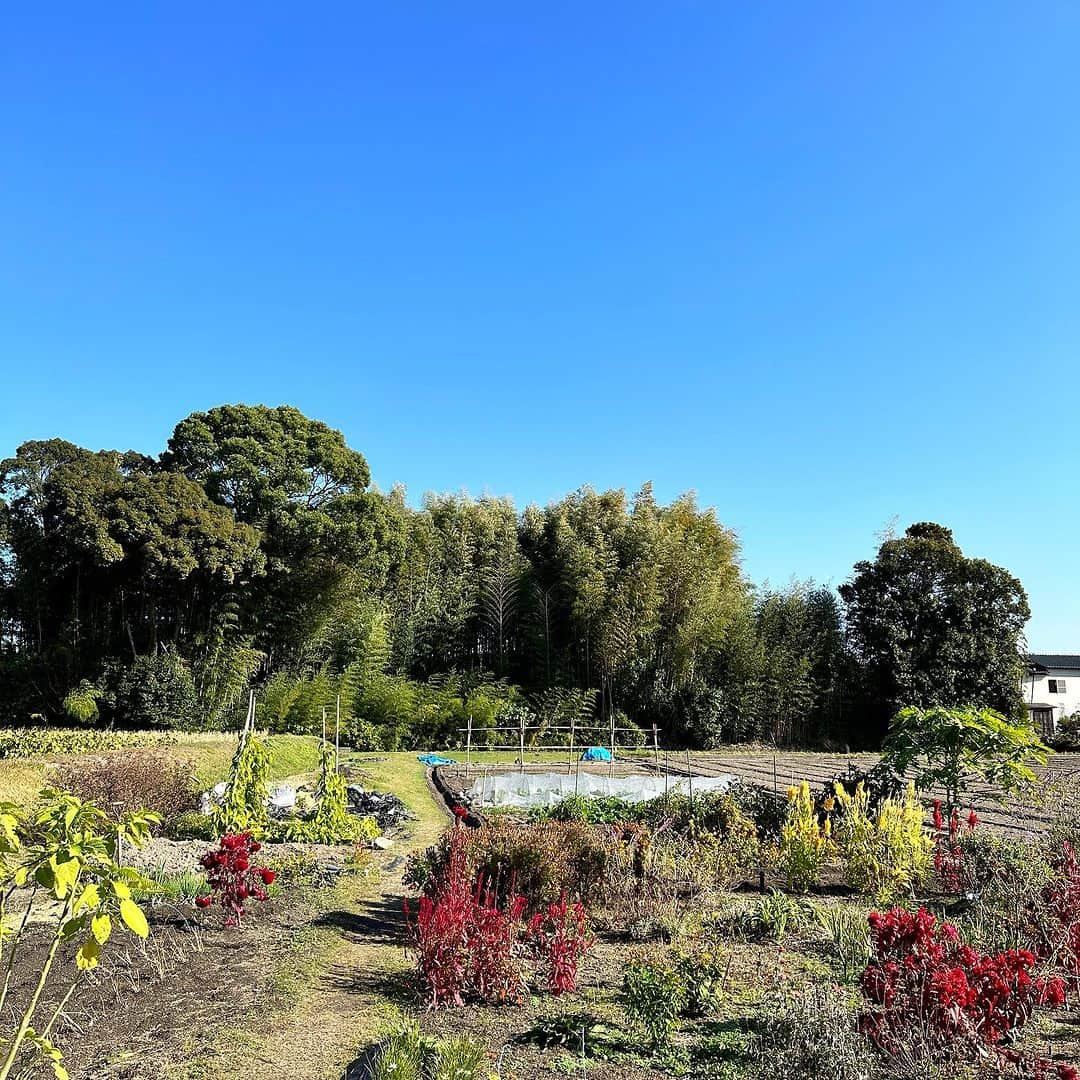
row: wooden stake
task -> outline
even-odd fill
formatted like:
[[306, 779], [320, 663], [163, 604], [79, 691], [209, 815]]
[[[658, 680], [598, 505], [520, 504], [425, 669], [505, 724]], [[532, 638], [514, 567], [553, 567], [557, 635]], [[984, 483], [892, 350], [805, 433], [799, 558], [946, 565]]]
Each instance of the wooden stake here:
[[693, 794], [692, 777], [690, 759], [690, 751], [688, 747], [686, 750], [686, 764], [688, 783], [688, 787], [690, 810], [691, 816], [693, 813]]
[[467, 735], [466, 758], [465, 774], [467, 779], [469, 777], [471, 764], [472, 721], [472, 716], [469, 712], [467, 723]]

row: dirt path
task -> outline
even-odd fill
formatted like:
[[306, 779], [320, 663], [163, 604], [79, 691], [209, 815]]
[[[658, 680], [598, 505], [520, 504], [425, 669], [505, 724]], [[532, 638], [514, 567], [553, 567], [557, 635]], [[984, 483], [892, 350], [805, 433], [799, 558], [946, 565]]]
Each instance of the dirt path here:
[[211, 1040], [213, 1049], [177, 1066], [172, 1075], [178, 1080], [235, 1080], [285, 1074], [292, 1080], [338, 1080], [364, 1077], [365, 1053], [410, 1002], [408, 977], [412, 964], [402, 948], [404, 924], [403, 902], [408, 893], [402, 879], [408, 855], [432, 842], [446, 822], [445, 810], [436, 804], [417, 765], [418, 776], [410, 776], [407, 783], [393, 787], [417, 816], [406, 835], [400, 836], [392, 849], [377, 856], [379, 874], [370, 885], [352, 878], [337, 885], [306, 932], [301, 934], [290, 957], [274, 975], [274, 1002], [241, 1018], [239, 1024], [215, 1031]]

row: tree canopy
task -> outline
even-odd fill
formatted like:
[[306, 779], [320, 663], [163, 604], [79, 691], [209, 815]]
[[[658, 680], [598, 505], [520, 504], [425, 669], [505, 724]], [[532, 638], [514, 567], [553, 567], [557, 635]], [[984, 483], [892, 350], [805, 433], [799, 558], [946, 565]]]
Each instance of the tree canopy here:
[[840, 593], [809, 582], [758, 588], [745, 578], [737, 535], [690, 493], [661, 504], [647, 483], [635, 495], [582, 488], [548, 505], [517, 509], [509, 499], [442, 494], [411, 506], [401, 489], [373, 490], [367, 460], [336, 431], [288, 406], [227, 405], [192, 414], [177, 425], [162, 455], [84, 449], [62, 439], [26, 442], [0, 466], [0, 715], [9, 722], [67, 713], [82, 722], [220, 724], [254, 686], [277, 724], [312, 726], [330, 695], [342, 694], [359, 720], [431, 733], [434, 715], [495, 718], [500, 709], [525, 709], [545, 723], [569, 716], [605, 722], [613, 714], [701, 745], [758, 738], [781, 744], [865, 745], [881, 735], [885, 719], [903, 705], [972, 704], [1015, 712], [1026, 598], [1015, 577], [983, 560], [966, 558], [942, 526], [921, 524], [882, 546], [875, 561], [859, 563]]

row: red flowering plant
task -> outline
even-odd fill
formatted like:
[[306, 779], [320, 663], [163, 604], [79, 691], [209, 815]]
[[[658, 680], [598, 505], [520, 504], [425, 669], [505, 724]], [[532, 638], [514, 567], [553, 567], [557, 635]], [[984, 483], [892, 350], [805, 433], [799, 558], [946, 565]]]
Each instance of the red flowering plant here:
[[586, 911], [581, 903], [569, 904], [565, 896], [533, 915], [528, 925], [527, 936], [538, 972], [545, 972], [548, 989], [556, 996], [573, 991], [576, 987], [578, 966], [581, 958], [596, 942], [590, 930]]
[[[1037, 959], [1030, 951], [1013, 949], [986, 956], [960, 941], [957, 929], [921, 908], [916, 914], [897, 907], [885, 913], [872, 912], [869, 917], [873, 955], [862, 976], [862, 990], [874, 1007], [861, 1017], [861, 1027], [879, 1049], [894, 1056], [903, 1050], [929, 1056], [947, 1047], [968, 1046], [977, 1057], [989, 1051], [1011, 1058], [1012, 1053], [1001, 1048], [1040, 1006], [1061, 1006], [1066, 995], [1061, 978], [1032, 975]], [[1047, 1076], [1067, 1080], [1067, 1072], [1046, 1072]]]
[[1042, 958], [1051, 960], [1065, 973], [1069, 987], [1075, 992], [1080, 992], [1080, 861], [1072, 844], [1064, 840], [1053, 862], [1053, 876], [1043, 889], [1042, 900], [1049, 917], [1050, 926], [1039, 949]]
[[[933, 817], [934, 829], [934, 867], [943, 888], [949, 893], [958, 893], [963, 891], [965, 882], [963, 849], [960, 844], [961, 828], [961, 820], [959, 810], [955, 807], [949, 816], [947, 831], [940, 798], [934, 801]], [[968, 832], [972, 831], [980, 822], [976, 813], [972, 808], [965, 820]]]
[[267, 890], [276, 878], [275, 872], [267, 867], [254, 865], [253, 857], [262, 847], [248, 832], [224, 834], [217, 849], [208, 851], [199, 862], [206, 871], [211, 893], [197, 897], [194, 903], [201, 909], [209, 908], [216, 896], [224, 912], [224, 926], [241, 928], [245, 910], [245, 900], [267, 901], [269, 895]]
[[446, 860], [417, 902], [415, 913], [406, 900], [404, 906], [410, 942], [417, 955], [417, 966], [429, 1006], [463, 1005], [468, 999], [500, 1004], [521, 1002], [527, 993], [527, 970], [530, 959], [537, 972], [546, 972], [548, 988], [555, 994], [574, 989], [578, 960], [592, 944], [584, 908], [580, 904], [568, 905], [565, 900], [547, 907], [525, 922], [528, 900], [517, 892], [512, 879], [507, 888], [472, 869], [468, 831], [456, 823], [447, 836]]

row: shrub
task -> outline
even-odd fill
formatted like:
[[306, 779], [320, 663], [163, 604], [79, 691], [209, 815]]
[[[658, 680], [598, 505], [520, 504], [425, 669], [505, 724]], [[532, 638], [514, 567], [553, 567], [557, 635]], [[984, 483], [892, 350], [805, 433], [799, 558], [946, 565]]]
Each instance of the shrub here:
[[861, 768], [853, 762], [849, 762], [845, 770], [826, 783], [821, 790], [817, 802], [821, 803], [835, 798], [837, 784], [850, 796], [855, 796], [860, 784], [867, 795], [869, 813], [874, 814], [885, 799], [898, 799], [903, 796], [906, 785], [904, 780], [896, 775], [885, 762], [881, 761], [866, 769]]
[[92, 802], [104, 809], [113, 820], [138, 810], [154, 811], [167, 826], [197, 805], [198, 792], [194, 770], [190, 762], [176, 759], [164, 752], [152, 749], [135, 749], [123, 753], [61, 762], [54, 766], [54, 775], [58, 785], [83, 800]]
[[700, 949], [681, 954], [676, 958], [674, 969], [685, 990], [685, 1003], [681, 1013], [690, 1018], [699, 1018], [711, 1014], [719, 1005], [730, 964], [730, 960], [725, 964], [719, 955], [709, 949]]
[[779, 857], [781, 869], [790, 888], [803, 893], [818, 882], [821, 870], [831, 846], [829, 838], [829, 821], [823, 827], [819, 822], [808, 783], [804, 781], [801, 785], [789, 788], [787, 814], [781, 833]]
[[217, 835], [212, 816], [197, 810], [189, 810], [177, 816], [171, 823], [168, 829], [168, 833], [174, 840], [202, 840], [210, 842], [216, 839]]
[[959, 835], [955, 841], [956, 857], [950, 857], [956, 870], [953, 882], [956, 891], [966, 898], [967, 904], [958, 922], [966, 938], [986, 951], [1027, 948], [1045, 957], [1048, 943], [1054, 940], [1056, 922], [1049, 894], [1055, 874], [1047, 844], [1006, 838], [989, 830], [973, 829]]
[[754, 825], [760, 840], [777, 841], [786, 817], [786, 806], [784, 800], [769, 788], [745, 781], [739, 780], [731, 784], [725, 793]]
[[576, 822], [539, 822], [522, 826], [510, 821], [500, 820], [463, 833], [464, 839], [458, 839], [458, 830], [447, 830], [436, 844], [410, 859], [405, 882], [430, 895], [433, 886], [444, 878], [449, 868], [451, 845], [460, 845], [470, 881], [482, 880], [497, 893], [510, 890], [526, 897], [531, 908], [556, 902], [564, 896], [572, 900], [586, 900], [602, 882], [614, 840], [613, 834]]
[[669, 1045], [672, 1036], [678, 1025], [679, 1017], [687, 1007], [687, 990], [679, 975], [671, 966], [660, 960], [636, 960], [628, 966], [623, 978], [622, 999], [629, 1024], [645, 1035], [649, 1048], [656, 1052]]
[[62, 703], [62, 707], [66, 715], [79, 724], [88, 725], [92, 724], [99, 719], [98, 701], [101, 696], [101, 691], [87, 680], [83, 680], [66, 695]]
[[877, 903], [887, 904], [900, 894], [909, 893], [929, 875], [933, 840], [923, 829], [923, 810], [916, 796], [914, 783], [908, 784], [903, 801], [887, 798], [880, 801], [876, 815], [871, 814], [868, 789], [860, 782], [852, 795], [839, 782], [835, 787], [836, 814], [834, 836], [847, 883], [860, 892], [871, 895]]
[[862, 1029], [885, 1054], [909, 1053], [928, 1058], [945, 1047], [966, 1048], [975, 1059], [1010, 1039], [1041, 1005], [1060, 1005], [1064, 1000], [1064, 986], [1059, 978], [1032, 977], [1036, 956], [1027, 950], [1009, 950], [988, 956], [961, 942], [955, 928], [920, 908], [916, 914], [897, 908], [885, 913], [872, 912], [868, 918], [874, 953], [862, 976], [862, 989], [874, 1007], [862, 1016]]
[[161, 728], [191, 730], [203, 727], [203, 710], [191, 671], [184, 659], [169, 650], [154, 655], [140, 656], [129, 665], [122, 665], [114, 661], [107, 666], [102, 678], [102, 688], [98, 696], [101, 703], [106, 706], [110, 717], [121, 726], [132, 728]]
[[614, 824], [636, 820], [640, 813], [639, 808], [619, 796], [567, 796], [550, 807], [540, 807], [530, 812], [530, 820], [535, 821], [583, 822], [589, 824]]
[[254, 865], [252, 858], [261, 848], [249, 832], [236, 834], [228, 833], [222, 837], [218, 849], [207, 852], [199, 862], [206, 871], [210, 893], [196, 898], [194, 903], [201, 908], [208, 908], [216, 897], [224, 912], [224, 926], [241, 928], [245, 909], [245, 901], [249, 899], [264, 901], [268, 899], [267, 887], [275, 880], [275, 872], [267, 867]]

